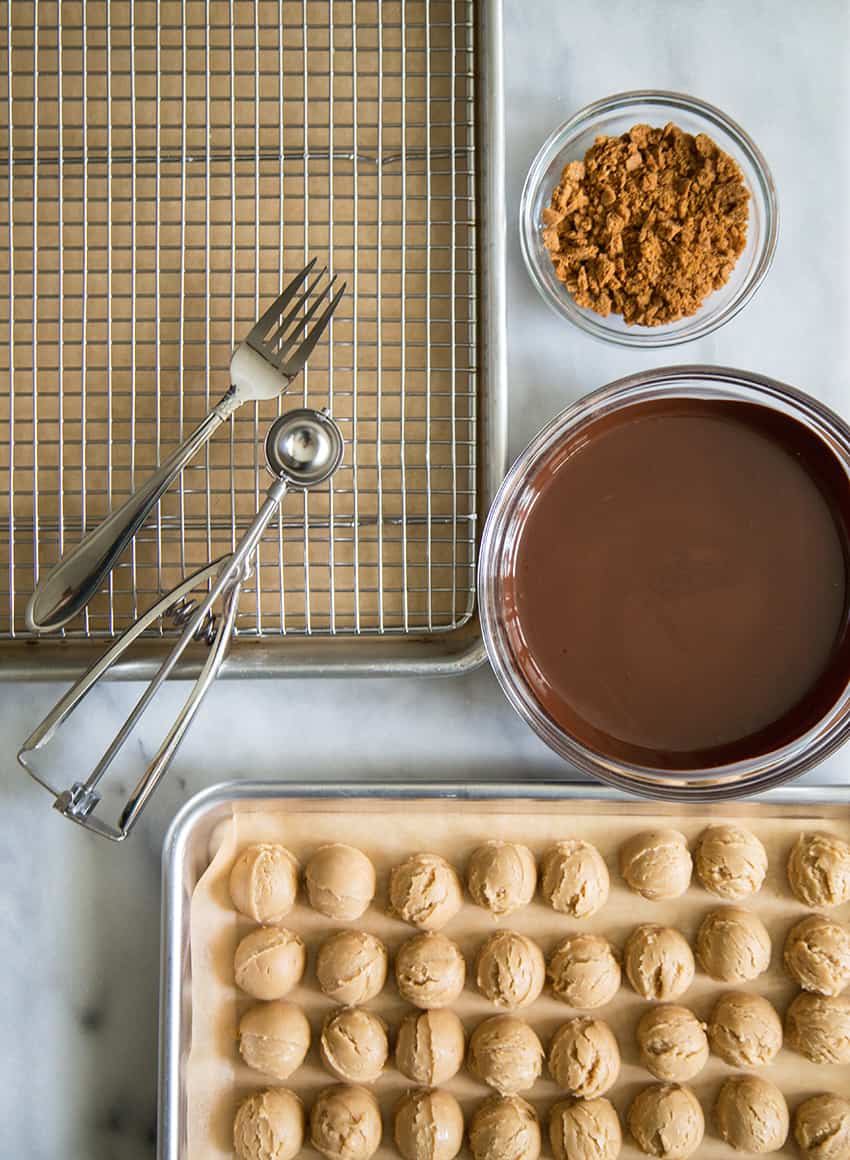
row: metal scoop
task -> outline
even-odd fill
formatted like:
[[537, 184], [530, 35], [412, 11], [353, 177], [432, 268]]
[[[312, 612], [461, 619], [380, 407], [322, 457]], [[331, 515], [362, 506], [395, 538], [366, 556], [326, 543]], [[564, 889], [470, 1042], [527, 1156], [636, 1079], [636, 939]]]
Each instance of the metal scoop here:
[[[274, 479], [258, 512], [233, 553], [194, 573], [159, 601], [117, 639], [113, 645], [63, 697], [26, 740], [17, 754], [19, 763], [55, 797], [54, 807], [67, 817], [104, 836], [119, 841], [126, 837], [172, 760], [203, 699], [218, 674], [228, 648], [236, 618], [241, 587], [250, 572], [250, 560], [264, 532], [288, 490], [307, 490], [326, 482], [341, 464], [345, 444], [340, 429], [326, 410], [298, 409], [281, 416], [269, 429], [265, 442], [266, 463]], [[91, 689], [145, 630], [165, 614], [184, 626], [180, 637], [87, 780], [74, 782], [67, 790], [58, 790], [40, 776], [29, 763], [30, 754], [45, 747]], [[200, 675], [155, 757], [133, 789], [115, 827], [93, 814], [101, 798], [97, 786], [160, 688], [192, 640], [204, 640], [211, 647]], [[210, 587], [202, 601], [193, 600], [189, 594], [206, 583]], [[221, 617], [215, 617], [211, 610], [218, 599], [222, 601]]]

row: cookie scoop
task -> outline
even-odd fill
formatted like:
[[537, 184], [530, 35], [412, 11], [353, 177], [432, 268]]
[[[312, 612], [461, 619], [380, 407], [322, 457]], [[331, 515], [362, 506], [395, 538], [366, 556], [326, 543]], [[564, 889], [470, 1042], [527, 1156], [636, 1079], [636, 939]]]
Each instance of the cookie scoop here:
[[841, 994], [850, 983], [850, 930], [828, 916], [817, 914], [810, 914], [794, 925], [787, 936], [784, 948], [784, 965], [789, 975], [805, 990], [824, 995], [832, 996]]
[[235, 1117], [233, 1131], [233, 1145], [237, 1160], [294, 1160], [302, 1150], [305, 1121], [303, 1105], [294, 1093], [284, 1088], [275, 1088], [253, 1094], [240, 1104]]
[[744, 992], [731, 991], [723, 993], [716, 1003], [709, 1019], [708, 1034], [712, 1050], [727, 1063], [736, 1067], [758, 1067], [770, 1063], [781, 1049], [783, 1039], [782, 1026], [779, 1016], [769, 1001], [761, 995]]
[[621, 969], [613, 946], [603, 936], [581, 933], [569, 935], [556, 946], [550, 959], [548, 973], [552, 983], [553, 992], [558, 999], [572, 1006], [582, 1009], [592, 1009], [602, 1006], [611, 1000], [619, 988], [621, 980]]
[[690, 1088], [681, 1085], [660, 1083], [648, 1086], [640, 1091], [630, 1105], [627, 1119], [629, 1130], [643, 1153], [664, 1160], [685, 1160], [696, 1152], [703, 1140], [705, 1124], [701, 1105]]
[[743, 1152], [763, 1154], [779, 1150], [784, 1145], [789, 1129], [789, 1114], [784, 1096], [774, 1084], [757, 1076], [738, 1074], [726, 1079], [720, 1089], [714, 1107], [715, 1124], [722, 1139], [735, 1149]]
[[366, 910], [374, 897], [376, 882], [375, 870], [370, 859], [358, 849], [338, 843], [321, 846], [308, 861], [305, 871], [305, 884], [311, 907], [327, 917], [336, 920], [349, 921], [359, 918]]
[[645, 999], [658, 1000], [671, 1000], [681, 997], [692, 983], [695, 972], [694, 956], [687, 941], [681, 933], [675, 929], [654, 924], [642, 924], [634, 929], [626, 941], [623, 952], [625, 972], [634, 990]]
[[589, 1099], [602, 1095], [614, 1085], [620, 1072], [620, 1054], [617, 1040], [608, 1024], [602, 1020], [589, 1017], [577, 1017], [561, 1025], [556, 1032], [549, 1047], [548, 1068], [552, 1079], [566, 1092], [575, 1097]]
[[493, 839], [476, 848], [470, 856], [466, 871], [467, 888], [472, 899], [477, 905], [489, 910], [496, 916], [504, 916], [531, 902], [536, 888], [537, 878], [537, 868], [533, 854], [526, 846], [516, 843]]
[[825, 832], [802, 833], [792, 848], [787, 862], [787, 874], [790, 887], [795, 896], [806, 905], [815, 908], [834, 907], [850, 900], [850, 844], [835, 835]]
[[238, 911], [258, 923], [277, 923], [287, 915], [294, 905], [298, 886], [298, 863], [292, 854], [281, 845], [273, 843], [261, 843], [246, 847], [238, 856], [232, 867], [229, 879], [230, 896], [234, 906]]
[[704, 1024], [687, 1008], [671, 1004], [663, 1004], [649, 1008], [641, 1017], [636, 1028], [636, 1037], [641, 1063], [657, 1079], [671, 1083], [683, 1083], [697, 1075], [709, 1059], [709, 1042]]
[[753, 980], [769, 968], [771, 953], [771, 942], [765, 926], [754, 913], [735, 907], [725, 907], [708, 913], [699, 927], [696, 942], [697, 956], [704, 971], [715, 980], [733, 983]]
[[555, 1160], [617, 1160], [622, 1144], [622, 1133], [618, 1116], [612, 1104], [604, 1096], [590, 1100], [560, 1101], [552, 1107], [549, 1117], [549, 1133], [551, 1147]]
[[453, 1160], [462, 1146], [464, 1126], [463, 1114], [457, 1101], [450, 1093], [438, 1089], [432, 1090], [419, 1089], [405, 1093], [396, 1106], [394, 1122], [394, 1137], [398, 1151], [404, 1160]]
[[506, 1015], [497, 1015], [480, 1023], [471, 1036], [469, 1048], [469, 1066], [474, 1075], [503, 1095], [513, 1094], [530, 1089], [542, 1071], [543, 1049], [537, 1036], [525, 1021]]
[[606, 863], [595, 846], [583, 839], [569, 839], [557, 843], [545, 852], [541, 865], [541, 891], [544, 898], [555, 911], [577, 918], [587, 918], [599, 911], [609, 898], [610, 880]]
[[417, 853], [409, 857], [391, 871], [389, 882], [389, 898], [391, 912], [404, 921], [425, 930], [438, 930], [457, 914], [462, 905], [463, 897], [461, 882], [454, 868], [440, 855], [425, 853]]
[[472, 1117], [469, 1128], [469, 1145], [474, 1160], [538, 1160], [541, 1149], [541, 1132], [535, 1111], [528, 1102], [518, 1095], [505, 1096], [493, 1095], [479, 1105]]
[[365, 1088], [357, 1085], [337, 1084], [320, 1091], [313, 1104], [310, 1116], [310, 1143], [327, 1160], [369, 1160], [380, 1147], [382, 1131], [381, 1115], [376, 1098]]
[[684, 894], [690, 884], [692, 869], [692, 860], [684, 835], [672, 828], [639, 832], [624, 843], [620, 849], [620, 869], [622, 877], [633, 891], [652, 901], [673, 899]]
[[395, 962], [396, 983], [400, 996], [415, 1006], [426, 1009], [450, 1006], [460, 995], [464, 987], [466, 970], [465, 961], [457, 945], [439, 932], [424, 932], [406, 941], [398, 950]]
[[695, 850], [694, 862], [696, 875], [706, 890], [728, 901], [738, 901], [759, 891], [764, 881], [768, 866], [767, 854], [761, 841], [748, 830], [737, 826], [725, 824], [711, 826], [704, 830], [698, 840]]
[[510, 1009], [528, 1006], [538, 998], [545, 982], [546, 970], [544, 956], [538, 945], [528, 937], [513, 931], [497, 931], [488, 937], [480, 948], [477, 959], [476, 976], [478, 988], [482, 995], [497, 1006]]
[[388, 957], [386, 948], [382, 942], [370, 933], [360, 930], [344, 930], [333, 935], [324, 942], [319, 950], [316, 962], [316, 975], [319, 986], [323, 993], [336, 1002], [345, 1005], [356, 1005], [364, 1003], [378, 995], [385, 984], [388, 966]]

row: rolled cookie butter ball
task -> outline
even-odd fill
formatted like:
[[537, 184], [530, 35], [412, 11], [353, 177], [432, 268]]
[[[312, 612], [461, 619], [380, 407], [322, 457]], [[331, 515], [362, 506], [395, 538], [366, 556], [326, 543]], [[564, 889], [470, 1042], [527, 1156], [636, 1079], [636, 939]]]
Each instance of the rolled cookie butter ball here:
[[620, 850], [620, 865], [621, 875], [632, 890], [651, 900], [665, 900], [681, 896], [687, 890], [691, 880], [692, 860], [684, 835], [672, 829], [659, 829], [638, 833], [624, 843]]
[[381, 1116], [376, 1099], [366, 1088], [357, 1085], [337, 1084], [321, 1090], [314, 1103], [310, 1115], [310, 1141], [313, 1147], [329, 1160], [370, 1160], [380, 1145], [382, 1132]]
[[642, 924], [634, 929], [626, 941], [623, 955], [626, 974], [634, 990], [645, 999], [668, 1000], [679, 998], [686, 992], [694, 979], [695, 965], [692, 951], [684, 936], [674, 929], [653, 924]]
[[840, 995], [850, 983], [850, 930], [830, 917], [818, 914], [810, 914], [794, 925], [787, 936], [784, 948], [784, 964], [789, 975], [805, 990], [824, 995]]
[[694, 1154], [701, 1145], [704, 1134], [704, 1118], [700, 1103], [688, 1087], [676, 1084], [653, 1084], [641, 1090], [630, 1105], [627, 1120], [629, 1129], [642, 1152], [666, 1160], [684, 1160]]
[[259, 923], [276, 923], [283, 919], [293, 907], [297, 893], [298, 883], [298, 863], [292, 854], [282, 846], [274, 843], [262, 843], [246, 847], [238, 856], [232, 868], [229, 881], [230, 896], [235, 908], [243, 914]]
[[457, 1101], [449, 1092], [438, 1090], [420, 1090], [406, 1092], [397, 1104], [394, 1123], [394, 1136], [397, 1148], [404, 1160], [453, 1160], [462, 1146], [464, 1126], [463, 1114]]
[[815, 1063], [850, 1064], [850, 996], [823, 996], [801, 991], [794, 999], [786, 1012], [785, 1034], [788, 1045]]
[[388, 958], [386, 946], [368, 931], [344, 930], [333, 935], [324, 942], [319, 950], [316, 962], [316, 973], [319, 987], [326, 996], [343, 1005], [356, 1005], [364, 1003], [378, 995], [385, 984], [388, 966]]
[[303, 975], [306, 959], [306, 953], [303, 941], [297, 933], [283, 928], [271, 926], [258, 928], [247, 935], [238, 944], [234, 957], [234, 975], [237, 986], [256, 999], [271, 1000], [282, 998], [297, 985]]
[[289, 1078], [302, 1064], [309, 1048], [311, 1035], [308, 1021], [299, 1007], [291, 1003], [280, 1000], [253, 1006], [242, 1017], [239, 1024], [239, 1048], [243, 1059], [248, 1066], [281, 1080]]
[[564, 1091], [575, 1097], [590, 1099], [602, 1095], [612, 1087], [618, 1078], [620, 1067], [620, 1054], [617, 1040], [608, 1024], [602, 1020], [589, 1017], [579, 1017], [570, 1020], [560, 1026], [553, 1037], [548, 1054], [548, 1068], [553, 1079]]
[[537, 866], [532, 852], [525, 845], [499, 840], [491, 840], [476, 848], [470, 857], [466, 872], [467, 887], [474, 902], [498, 916], [504, 916], [531, 902], [536, 888], [537, 878]]
[[396, 1040], [395, 1060], [398, 1070], [409, 1079], [426, 1086], [433, 1087], [446, 1083], [461, 1069], [466, 1045], [464, 1028], [457, 1015], [447, 1007], [434, 1010], [411, 1012], [402, 1020]]
[[714, 1107], [715, 1124], [722, 1139], [737, 1151], [764, 1154], [781, 1149], [787, 1137], [789, 1126], [789, 1115], [785, 1098], [776, 1086], [760, 1077], [740, 1074], [727, 1078], [720, 1089]]
[[506, 1096], [493, 1095], [481, 1103], [472, 1116], [468, 1133], [470, 1149], [474, 1160], [538, 1160], [541, 1149], [541, 1133], [535, 1110], [521, 1097], [516, 1095]]
[[320, 1055], [325, 1068], [336, 1078], [353, 1083], [372, 1083], [379, 1077], [385, 1065], [389, 1051], [386, 1026], [378, 1016], [361, 1008], [345, 1007], [332, 1012], [325, 1021], [320, 1038]]
[[401, 919], [424, 930], [438, 930], [457, 914], [462, 905], [463, 897], [461, 882], [454, 868], [442, 856], [426, 853], [417, 853], [409, 857], [391, 871], [389, 883], [390, 910]]
[[614, 947], [603, 936], [579, 933], [567, 936], [555, 948], [550, 959], [548, 971], [555, 996], [567, 1004], [582, 1009], [590, 1009], [600, 1007], [611, 1000], [619, 988], [621, 980], [621, 970]]
[[708, 913], [701, 923], [696, 940], [697, 957], [706, 973], [714, 979], [725, 982], [740, 982], [754, 979], [769, 968], [771, 953], [771, 945], [768, 933], [760, 919], [754, 913], [735, 907], [725, 907]]
[[792, 891], [799, 900], [813, 908], [831, 907], [850, 901], [850, 844], [835, 835], [824, 832], [802, 833], [792, 848], [787, 865], [787, 876]]
[[709, 1043], [705, 1027], [688, 1008], [671, 1004], [652, 1006], [642, 1016], [636, 1028], [636, 1039], [641, 1061], [650, 1073], [660, 1080], [673, 1083], [682, 1083], [699, 1074], [709, 1058]]
[[556, 1160], [616, 1160], [622, 1147], [622, 1134], [619, 1119], [613, 1106], [605, 1097], [590, 1100], [560, 1101], [552, 1107], [549, 1118], [549, 1133], [552, 1152]]
[[732, 825], [713, 825], [704, 830], [698, 840], [695, 851], [694, 863], [697, 876], [704, 887], [713, 894], [730, 901], [736, 901], [758, 892], [762, 886], [768, 867], [767, 854], [761, 841], [748, 830]]
[[356, 848], [344, 844], [335, 843], [321, 846], [308, 861], [305, 871], [305, 883], [310, 904], [316, 910], [330, 919], [348, 921], [359, 918], [366, 910], [374, 897], [376, 882], [375, 870], [369, 858]]
[[530, 1089], [542, 1071], [543, 1050], [537, 1035], [523, 1020], [507, 1015], [497, 1015], [479, 1024], [470, 1038], [469, 1055], [469, 1068], [477, 1077], [503, 1095], [513, 1094]]
[[781, 1020], [770, 1002], [761, 995], [733, 991], [722, 994], [710, 1015], [708, 1034], [712, 1050], [727, 1063], [737, 1067], [758, 1067], [771, 1062], [781, 1048], [783, 1036]]
[[545, 852], [541, 866], [541, 888], [544, 899], [557, 911], [578, 918], [589, 917], [598, 911], [607, 901], [610, 889], [610, 880], [606, 863], [594, 845], [581, 839], [571, 839], [556, 843]]
[[241, 1103], [235, 1116], [233, 1134], [234, 1152], [239, 1160], [295, 1160], [303, 1146], [305, 1117], [302, 1103], [294, 1093], [284, 1088], [276, 1088], [255, 1093]]
[[850, 1155], [850, 1100], [833, 1093], [822, 1093], [805, 1100], [794, 1112], [794, 1137], [805, 1160], [846, 1160]]
[[401, 997], [421, 1009], [428, 1009], [449, 1006], [458, 998], [464, 987], [466, 970], [464, 958], [456, 944], [441, 933], [425, 932], [408, 940], [399, 948], [395, 962], [395, 971], [397, 987]]
[[546, 971], [544, 956], [538, 945], [528, 937], [513, 931], [497, 931], [488, 937], [482, 945], [478, 953], [476, 973], [478, 987], [482, 995], [498, 1006], [510, 1009], [531, 1005], [539, 996], [545, 983]]

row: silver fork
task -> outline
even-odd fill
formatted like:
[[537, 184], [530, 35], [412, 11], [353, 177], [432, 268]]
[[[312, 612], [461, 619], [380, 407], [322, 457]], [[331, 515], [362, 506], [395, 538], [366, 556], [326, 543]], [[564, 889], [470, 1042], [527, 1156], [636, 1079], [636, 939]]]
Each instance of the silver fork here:
[[230, 359], [230, 389], [176, 451], [134, 493], [40, 579], [25, 609], [28, 629], [42, 634], [58, 630], [86, 607], [167, 488], [224, 421], [246, 402], [277, 398], [300, 372], [326, 327], [346, 287], [342, 285], [329, 299], [336, 277], [331, 277], [320, 291], [316, 292], [328, 271], [324, 268], [310, 280], [316, 263], [314, 258], [287, 286], [262, 315]]

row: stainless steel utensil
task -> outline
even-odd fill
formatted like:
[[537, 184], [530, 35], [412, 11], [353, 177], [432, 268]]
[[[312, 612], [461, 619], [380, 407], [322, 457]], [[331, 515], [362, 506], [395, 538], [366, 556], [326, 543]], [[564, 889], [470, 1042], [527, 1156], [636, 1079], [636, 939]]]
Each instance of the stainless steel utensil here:
[[31, 632], [46, 633], [58, 630], [86, 607], [167, 488], [224, 421], [246, 402], [274, 399], [286, 389], [301, 370], [328, 323], [346, 286], [336, 291], [310, 330], [303, 332], [331, 291], [335, 280], [331, 278], [320, 292], [316, 292], [327, 272], [326, 267], [299, 293], [315, 266], [314, 258], [287, 286], [263, 314], [233, 354], [230, 363], [231, 387], [177, 450], [124, 503], [69, 552], [39, 581], [26, 608], [26, 623]]
[[[225, 658], [236, 617], [241, 587], [250, 570], [250, 558], [288, 489], [310, 489], [328, 480], [343, 460], [344, 443], [341, 431], [328, 412], [302, 408], [284, 414], [271, 426], [265, 441], [266, 464], [274, 479], [260, 508], [234, 552], [190, 576], [146, 612], [63, 697], [17, 752], [20, 764], [55, 797], [54, 807], [67, 817], [102, 835], [118, 841], [126, 837], [167, 769]], [[33, 769], [27, 757], [46, 746], [92, 688], [142, 633], [163, 615], [168, 615], [184, 626], [182, 634], [86, 781], [75, 781], [67, 790], [58, 790]], [[200, 674], [165, 740], [131, 793], [115, 827], [93, 814], [100, 800], [99, 783], [156, 694], [192, 641], [204, 640], [211, 648]], [[193, 590], [209, 582], [209, 591], [200, 602], [189, 597]], [[220, 620], [211, 611], [218, 599], [223, 600]], [[338, 299], [340, 290], [322, 316], [326, 320]]]

